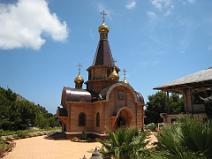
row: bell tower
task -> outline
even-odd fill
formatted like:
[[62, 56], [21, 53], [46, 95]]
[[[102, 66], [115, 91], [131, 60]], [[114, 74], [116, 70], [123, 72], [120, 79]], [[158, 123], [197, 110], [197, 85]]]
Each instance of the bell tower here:
[[94, 59], [92, 66], [91, 66], [87, 69], [88, 73], [88, 81], [86, 82], [87, 86], [87, 90], [93, 93], [93, 95], [98, 95], [99, 92], [103, 89], [117, 82], [118, 82], [119, 78], [118, 71], [119, 73], [119, 68], [115, 65], [110, 48], [108, 38], [108, 34], [110, 30], [108, 26], [106, 25], [105, 21], [105, 17], [107, 14], [103, 11], [102, 13], [101, 11], [102, 17], [102, 22], [98, 29], [100, 36], [99, 42], [97, 47]]

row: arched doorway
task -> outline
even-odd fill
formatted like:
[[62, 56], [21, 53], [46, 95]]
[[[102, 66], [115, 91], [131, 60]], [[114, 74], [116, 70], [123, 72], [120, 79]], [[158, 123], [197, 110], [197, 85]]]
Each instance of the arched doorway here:
[[120, 109], [116, 116], [116, 119], [114, 127], [115, 129], [123, 127], [125, 128], [130, 127], [132, 123], [130, 122], [132, 122], [133, 114], [131, 110], [129, 108], [125, 107], [121, 109]]
[[118, 128], [121, 127], [126, 127], [126, 119], [120, 116], [119, 118], [118, 116], [116, 123]]

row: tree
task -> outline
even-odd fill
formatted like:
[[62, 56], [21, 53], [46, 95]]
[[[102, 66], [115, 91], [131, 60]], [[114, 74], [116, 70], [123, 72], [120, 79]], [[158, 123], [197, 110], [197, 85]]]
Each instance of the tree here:
[[0, 87], [0, 129], [7, 130], [20, 130], [27, 129], [31, 127], [38, 127], [42, 128], [58, 126], [58, 123], [55, 116], [47, 111], [44, 107], [40, 106], [39, 104], [37, 105], [27, 100], [21, 96], [15, 93], [10, 89], [6, 90]]
[[169, 98], [167, 96], [165, 92], [159, 91], [154, 94], [148, 97], [147, 108], [146, 106], [145, 114], [146, 118], [145, 119], [145, 124], [152, 123], [157, 123], [162, 122], [162, 118], [160, 117], [160, 113], [179, 113], [184, 111], [183, 97], [178, 94], [174, 93], [171, 94]]

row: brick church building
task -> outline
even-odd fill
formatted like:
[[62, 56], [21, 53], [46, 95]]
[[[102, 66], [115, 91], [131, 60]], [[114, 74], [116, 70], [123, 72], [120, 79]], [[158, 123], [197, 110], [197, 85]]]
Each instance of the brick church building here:
[[[119, 81], [119, 73], [120, 69], [115, 63], [112, 56], [108, 40], [109, 27], [106, 24], [104, 18], [102, 22], [98, 29], [100, 36], [99, 42], [97, 48], [94, 59], [93, 64], [87, 68], [88, 74], [88, 80], [85, 82], [79, 71], [74, 81], [75, 83], [75, 88], [64, 87], [62, 91], [61, 104], [57, 111], [57, 116], [62, 125], [62, 128], [68, 138], [75, 136], [79, 136], [83, 132], [97, 136], [102, 137], [106, 136], [106, 132], [115, 130], [120, 127], [130, 127], [142, 129], [144, 125], [144, 100], [141, 94], [135, 91], [133, 87], [127, 82], [125, 75], [123, 81]], [[83, 84], [86, 84], [86, 89], [83, 89]]]

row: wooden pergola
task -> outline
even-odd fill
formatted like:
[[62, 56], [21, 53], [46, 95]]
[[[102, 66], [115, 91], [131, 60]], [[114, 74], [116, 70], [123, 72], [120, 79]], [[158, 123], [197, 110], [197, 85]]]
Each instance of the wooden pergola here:
[[174, 92], [182, 94], [184, 98], [184, 107], [185, 113], [190, 114], [191, 114], [205, 113], [204, 104], [203, 106], [203, 101], [200, 101], [199, 98], [200, 94], [204, 96], [205, 92], [209, 90], [210, 91], [212, 91], [212, 68], [208, 68], [208, 69], [197, 72], [178, 79], [174, 81], [164, 85], [157, 87], [153, 88], [156, 90], [160, 90], [168, 93], [169, 95], [169, 92]]

